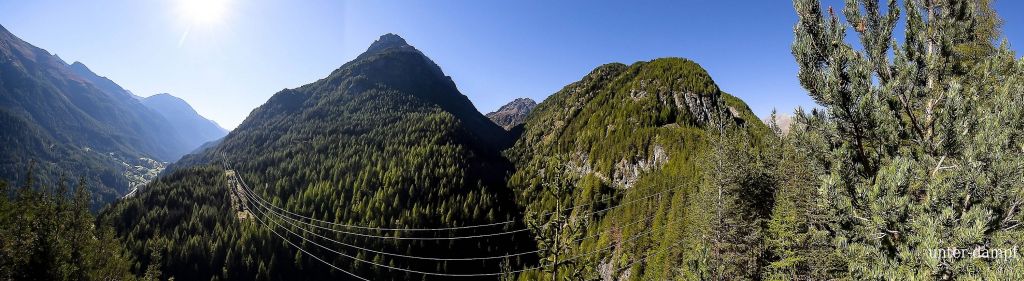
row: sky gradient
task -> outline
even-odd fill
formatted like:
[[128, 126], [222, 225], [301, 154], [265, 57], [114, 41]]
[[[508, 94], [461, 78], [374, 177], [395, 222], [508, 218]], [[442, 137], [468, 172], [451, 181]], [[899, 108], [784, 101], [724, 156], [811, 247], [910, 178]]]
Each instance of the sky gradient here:
[[[789, 0], [745, 1], [685, 0], [677, 1], [522, 1], [442, 1], [226, 0], [224, 16], [213, 22], [198, 23], [182, 11], [183, 0], [104, 0], [100, 1], [0, 0], [0, 24], [27, 42], [57, 54], [70, 63], [77, 60], [142, 97], [165, 92], [185, 99], [200, 113], [230, 130], [236, 126], [255, 108], [281, 89], [297, 87], [324, 77], [365, 50], [381, 33], [397, 33], [437, 62], [484, 114], [519, 96], [540, 101], [600, 65], [612, 62], [630, 63], [662, 57], [686, 57], [704, 66], [723, 90], [744, 99], [760, 117], [767, 116], [774, 107], [787, 113], [797, 106], [815, 105], [796, 80], [796, 66], [789, 49], [796, 17]], [[1005, 21], [1004, 34], [1011, 43], [1024, 41], [1024, 1], [997, 0], [996, 7]], [[841, 8], [842, 1], [822, 1]], [[1011, 45], [1019, 55], [1021, 43]]]

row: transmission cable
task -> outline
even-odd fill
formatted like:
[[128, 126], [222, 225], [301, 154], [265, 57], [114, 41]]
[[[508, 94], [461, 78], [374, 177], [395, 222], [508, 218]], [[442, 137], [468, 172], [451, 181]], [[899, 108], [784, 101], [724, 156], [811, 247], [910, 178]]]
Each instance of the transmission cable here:
[[[296, 219], [295, 221], [308, 226], [333, 232], [368, 238], [396, 240], [422, 240], [426, 241], [435, 240], [451, 240], [474, 239], [479, 238], [499, 236], [530, 231], [526, 228], [496, 233], [446, 237], [404, 237], [386, 236], [358, 233], [335, 229], [317, 225]], [[625, 203], [586, 214], [589, 216], [609, 211], [639, 201], [638, 199], [630, 202]], [[275, 211], [270, 210], [276, 214], [281, 214]], [[257, 199], [257, 200], [265, 202], [265, 200]], [[646, 198], [655, 196], [656, 195], [651, 195]]]
[[[444, 237], [405, 237], [385, 236], [359, 233], [335, 229], [313, 224], [305, 221], [295, 220], [302, 224], [321, 229], [343, 234], [376, 239], [401, 240], [453, 240], [472, 239], [499, 236], [529, 231], [529, 228], [524, 228], [496, 233], [460, 236]], [[256, 197], [256, 200], [263, 202], [267, 205], [292, 215], [315, 221], [328, 222], [296, 214], [276, 206], [261, 198], [243, 182], [239, 178], [242, 188]], [[668, 189], [651, 195], [621, 203], [615, 206], [592, 212], [586, 215], [590, 216], [608, 211], [646, 199], [659, 195], [672, 190]], [[236, 172], [236, 177], [239, 175]], [[271, 212], [278, 213], [276, 211]]]
[[[451, 274], [428, 272], [408, 269], [396, 267], [365, 260], [352, 256], [324, 246], [298, 234], [276, 222], [276, 220], [267, 219], [272, 222], [277, 226], [284, 229], [291, 234], [306, 242], [308, 242], [321, 248], [356, 261], [380, 267], [406, 272], [433, 276], [456, 277], [473, 277], [494, 276], [540, 269], [549, 266], [539, 266], [507, 272], [495, 273], [467, 274]], [[591, 255], [608, 250], [615, 246], [622, 245], [653, 233], [656, 230], [652, 228], [651, 230], [638, 234], [632, 236], [623, 242], [616, 243], [587, 253], [574, 256], [567, 259], [564, 261], [571, 261], [582, 257]], [[665, 228], [675, 222], [671, 222], [662, 227]], [[288, 240], [284, 239], [294, 246], [296, 246]], [[303, 250], [304, 253], [309, 253]]]
[[[312, 221], [335, 226], [357, 229], [380, 231], [445, 231], [488, 227], [515, 223], [519, 221], [514, 220], [476, 225], [452, 227], [434, 228], [385, 228], [361, 226], [348, 224], [344, 224], [322, 220], [298, 214], [277, 206], [260, 198], [257, 199], [266, 202], [272, 207], [293, 216]], [[576, 205], [566, 209], [546, 212], [541, 214], [541, 216], [547, 216], [562, 211], [570, 211], [582, 207], [610, 201], [614, 198], [607, 198], [598, 201]], [[244, 181], [239, 173], [235, 170], [235, 175], [239, 182], [245, 189], [252, 190]], [[644, 199], [672, 191], [672, 189], [667, 189], [643, 198], [637, 199], [632, 201]]]
[[[299, 228], [305, 232], [337, 244], [364, 251], [380, 254], [411, 259], [438, 261], [468, 261], [483, 260], [500, 259], [531, 254], [540, 252], [542, 250], [537, 250], [512, 254], [507, 254], [499, 256], [478, 257], [464, 258], [439, 258], [414, 256], [375, 250], [353, 245], [324, 236], [296, 224], [297, 220], [292, 218], [288, 218], [278, 213], [272, 213], [277, 217], [286, 221], [290, 226]], [[633, 221], [623, 226], [623, 228], [652, 220], [658, 214], [652, 214], [642, 219]], [[599, 236], [602, 232], [596, 232], [585, 237], [577, 239], [572, 242], [577, 243]], [[269, 208], [260, 203], [260, 211], [261, 216], [266, 216], [272, 212]], [[253, 194], [246, 193], [246, 199], [254, 200], [250, 198]]]
[[308, 255], [321, 262], [333, 268], [356, 278], [365, 281], [370, 281], [370, 279], [365, 278], [348, 271], [336, 266], [332, 263], [326, 261], [302, 248], [301, 246], [297, 245], [277, 232], [277, 231], [272, 228], [257, 217], [253, 216], [256, 219], [264, 226], [278, 237], [307, 255]]

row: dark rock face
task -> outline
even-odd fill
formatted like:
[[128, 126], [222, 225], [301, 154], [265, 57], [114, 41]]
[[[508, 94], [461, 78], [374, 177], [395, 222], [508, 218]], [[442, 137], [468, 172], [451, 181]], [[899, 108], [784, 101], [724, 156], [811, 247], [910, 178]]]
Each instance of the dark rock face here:
[[367, 52], [374, 52], [390, 48], [396, 47], [400, 47], [409, 46], [405, 40], [401, 37], [395, 34], [389, 33], [382, 36], [368, 47]]
[[526, 118], [538, 104], [534, 100], [527, 98], [518, 98], [499, 108], [497, 111], [486, 114], [487, 117], [500, 126], [507, 130], [525, 122]]
[[401, 51], [414, 52], [426, 58], [427, 57], [414, 47], [408, 44], [406, 40], [398, 35], [389, 33], [380, 37], [371, 44], [364, 53], [357, 57], [357, 60], [366, 58], [370, 56], [386, 52]]

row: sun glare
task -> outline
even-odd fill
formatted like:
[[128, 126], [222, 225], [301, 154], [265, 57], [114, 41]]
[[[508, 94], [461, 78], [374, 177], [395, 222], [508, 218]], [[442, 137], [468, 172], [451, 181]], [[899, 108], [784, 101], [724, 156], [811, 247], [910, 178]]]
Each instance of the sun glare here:
[[215, 24], [222, 21], [228, 9], [229, 0], [180, 0], [180, 9], [183, 16], [190, 21], [189, 23], [193, 25], [208, 25]]

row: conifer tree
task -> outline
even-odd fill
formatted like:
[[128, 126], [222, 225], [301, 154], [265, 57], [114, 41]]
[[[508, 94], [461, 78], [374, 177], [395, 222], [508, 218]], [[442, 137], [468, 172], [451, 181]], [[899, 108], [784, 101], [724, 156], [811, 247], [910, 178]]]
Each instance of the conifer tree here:
[[[821, 219], [808, 227], [827, 233], [836, 254], [848, 261], [841, 275], [855, 279], [936, 279], [1021, 278], [1021, 259], [946, 255], [941, 250], [960, 250], [979, 253], [1015, 247], [1022, 235], [1017, 223], [1023, 218], [1019, 210], [1024, 182], [1020, 170], [1022, 159], [1021, 61], [1014, 61], [1014, 54], [992, 40], [998, 37], [998, 24], [989, 0], [917, 0], [895, 1], [847, 0], [841, 19], [832, 8], [824, 9], [817, 0], [794, 0], [799, 20], [796, 26], [793, 53], [800, 68], [800, 83], [823, 109], [801, 116], [794, 128], [810, 132], [805, 144], [813, 161], [823, 169], [818, 173], [816, 205], [820, 208]], [[903, 14], [905, 39], [895, 44], [893, 33]], [[856, 33], [860, 48], [846, 42], [847, 31]]]
[[[845, 271], [844, 259], [836, 254], [828, 232], [816, 228], [823, 220], [821, 209], [816, 205], [818, 178], [823, 168], [814, 156], [822, 157], [826, 149], [819, 140], [820, 136], [813, 131], [803, 130], [793, 130], [784, 135], [772, 117], [771, 125], [776, 134], [784, 137], [775, 149], [780, 153], [775, 173], [778, 179], [771, 216], [765, 232], [766, 258], [769, 263], [764, 270], [763, 280], [828, 280], [837, 279], [835, 273]], [[795, 118], [800, 118], [805, 115], [798, 111]]]
[[25, 182], [12, 198], [5, 182], [0, 184], [0, 280], [126, 280], [133, 279], [129, 271], [128, 260], [120, 243], [114, 237], [110, 227], [97, 226], [89, 209], [91, 196], [83, 180], [79, 182], [73, 198], [69, 197], [66, 180], [62, 176], [56, 187], [36, 186], [32, 164], [26, 175]]
[[777, 148], [780, 144], [777, 138], [757, 135], [744, 128], [745, 124], [733, 122], [733, 116], [724, 110], [715, 114], [713, 123], [706, 131], [713, 149], [709, 150], [703, 166], [712, 167], [703, 171], [704, 182], [698, 194], [699, 202], [695, 211], [704, 213], [696, 224], [688, 227], [702, 228], [704, 241], [696, 241], [704, 256], [696, 259], [689, 257], [686, 262], [701, 262], [688, 269], [687, 279], [718, 280], [756, 280], [761, 278], [761, 272], [766, 265], [763, 256], [766, 250], [764, 238], [773, 205], [775, 190], [779, 184], [776, 172], [780, 155]]

